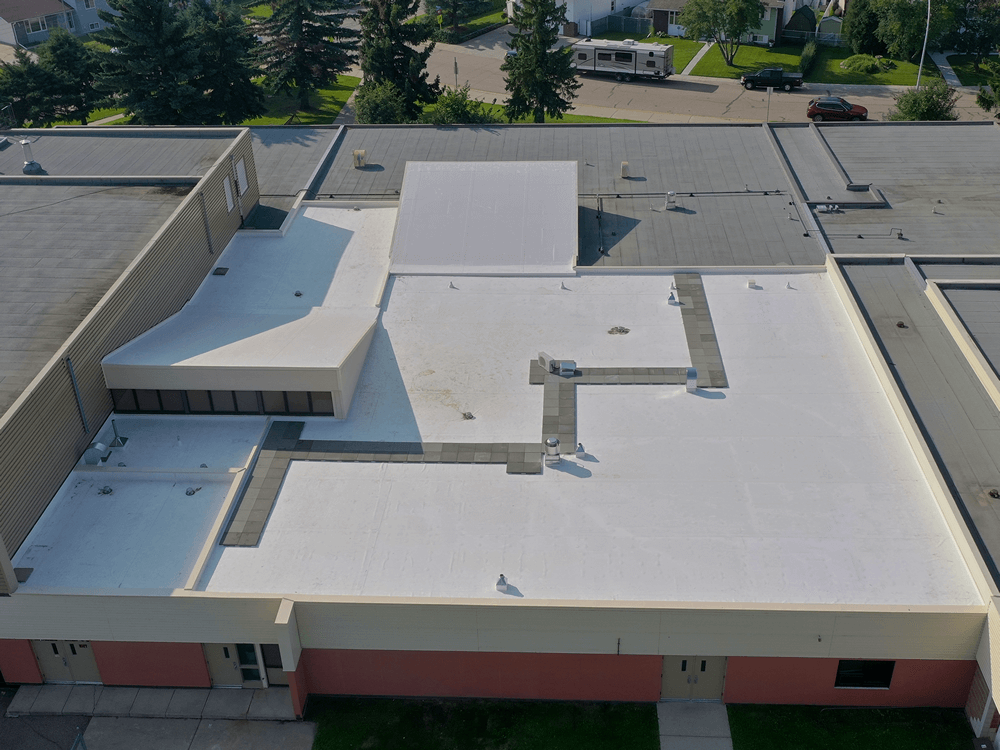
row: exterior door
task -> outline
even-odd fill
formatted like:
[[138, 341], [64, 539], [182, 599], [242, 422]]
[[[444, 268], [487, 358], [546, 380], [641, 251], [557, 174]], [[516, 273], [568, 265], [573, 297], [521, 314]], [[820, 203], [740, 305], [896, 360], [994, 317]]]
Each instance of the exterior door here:
[[45, 682], [62, 682], [101, 683], [100, 674], [89, 642], [68, 641], [33, 641], [32, 644]]
[[661, 690], [661, 700], [694, 700], [717, 701], [722, 699], [726, 665], [726, 657], [687, 656], [664, 656]]
[[236, 687], [259, 688], [265, 686], [255, 644], [204, 644], [204, 648], [213, 686], [218, 687]]

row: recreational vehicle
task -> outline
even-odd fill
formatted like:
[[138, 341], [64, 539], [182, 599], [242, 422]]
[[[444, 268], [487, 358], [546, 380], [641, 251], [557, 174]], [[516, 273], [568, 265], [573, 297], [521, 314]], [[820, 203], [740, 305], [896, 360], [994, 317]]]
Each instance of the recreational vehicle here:
[[622, 42], [607, 40], [593, 40], [589, 38], [572, 45], [573, 65], [580, 74], [589, 73], [600, 73], [614, 75], [618, 81], [628, 81], [635, 77], [663, 79], [675, 73], [673, 65], [673, 46], [648, 43], [639, 43], [633, 40], [626, 40]]

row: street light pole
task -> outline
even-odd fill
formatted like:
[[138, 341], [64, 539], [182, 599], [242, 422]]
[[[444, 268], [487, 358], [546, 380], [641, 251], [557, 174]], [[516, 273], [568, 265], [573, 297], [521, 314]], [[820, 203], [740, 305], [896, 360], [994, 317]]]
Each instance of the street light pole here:
[[927, 0], [927, 19], [924, 39], [920, 62], [918, 69], [918, 75], [916, 83], [916, 89], [919, 90], [922, 71], [929, 33], [929, 28], [931, 13], [931, 7], [930, 0]]

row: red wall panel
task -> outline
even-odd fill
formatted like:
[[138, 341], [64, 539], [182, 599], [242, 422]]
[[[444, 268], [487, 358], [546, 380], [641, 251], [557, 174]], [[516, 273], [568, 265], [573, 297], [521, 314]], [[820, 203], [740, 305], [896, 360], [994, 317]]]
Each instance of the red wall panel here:
[[309, 693], [336, 694], [586, 700], [655, 701], [659, 699], [662, 664], [662, 656], [450, 652], [332, 650], [304, 649], [300, 663], [305, 665]]
[[8, 683], [42, 683], [42, 676], [30, 642], [25, 640], [0, 639], [0, 672]]
[[308, 693], [306, 674], [304, 663], [300, 657], [299, 665], [294, 672], [286, 671], [293, 707], [295, 711], [295, 715], [301, 719], [304, 715], [304, 709]]
[[839, 660], [783, 657], [729, 657], [723, 698], [726, 703], [752, 703], [822, 705], [918, 707], [926, 706], [964, 708], [977, 665], [975, 661], [921, 660], [896, 660], [889, 689], [859, 689], [834, 687]]
[[201, 644], [176, 643], [120, 642], [95, 642], [91, 645], [104, 685], [191, 687], [211, 687], [211, 682], [203, 650]]

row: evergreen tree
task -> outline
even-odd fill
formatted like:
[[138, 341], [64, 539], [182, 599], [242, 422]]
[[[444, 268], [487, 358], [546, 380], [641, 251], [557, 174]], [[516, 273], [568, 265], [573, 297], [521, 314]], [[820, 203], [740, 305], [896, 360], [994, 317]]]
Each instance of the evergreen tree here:
[[188, 16], [182, 13], [177, 6], [164, 0], [108, 0], [109, 4], [119, 15], [98, 11], [107, 28], [103, 38], [115, 51], [101, 55], [101, 69], [97, 85], [100, 90], [117, 95], [121, 104], [132, 113], [134, 122], [151, 125], [196, 125], [208, 119], [202, 90], [197, 82], [202, 72], [199, 44], [192, 31]]
[[843, 20], [842, 31], [854, 54], [883, 55], [886, 51], [885, 46], [878, 37], [879, 16], [872, 0], [851, 0]]
[[253, 52], [256, 42], [241, 14], [239, 5], [215, 0], [210, 6], [200, 1], [189, 5], [193, 33], [199, 41], [201, 72], [196, 85], [205, 93], [207, 118], [204, 124], [217, 124], [234, 125], [262, 114], [265, 110], [263, 92], [251, 79], [259, 73], [254, 66]]
[[512, 21], [515, 29], [508, 44], [515, 53], [507, 57], [500, 69], [507, 74], [505, 78], [506, 89], [509, 95], [505, 105], [505, 115], [510, 122], [531, 115], [535, 123], [543, 123], [546, 114], [559, 120], [569, 110], [580, 84], [571, 65], [571, 48], [551, 49], [557, 43], [559, 27], [567, 22], [565, 4], [556, 5], [556, 0], [524, 0], [521, 5], [515, 5]]
[[269, 87], [276, 92], [297, 89], [301, 109], [310, 110], [309, 96], [312, 92], [334, 82], [339, 74], [346, 72], [356, 60], [357, 32], [343, 26], [350, 3], [346, 0], [276, 0], [272, 3], [273, 15], [254, 24], [254, 32], [263, 39], [259, 54], [259, 61]]
[[34, 61], [24, 49], [16, 48], [14, 63], [0, 62], [0, 106], [5, 107], [10, 104], [15, 126], [21, 126], [29, 122], [36, 127], [43, 127], [51, 124], [57, 117], [58, 103], [62, 90], [60, 81], [54, 74]]
[[484, 8], [485, 4], [484, 0], [438, 0], [445, 13], [446, 18], [446, 22], [450, 24], [452, 31], [457, 34], [460, 23], [472, 17]]
[[85, 46], [79, 38], [63, 29], [54, 29], [47, 40], [36, 49], [40, 65], [59, 81], [54, 104], [60, 118], [79, 119], [86, 126], [89, 116], [102, 98], [94, 86], [99, 67], [95, 54]]
[[423, 105], [433, 103], [440, 92], [439, 80], [430, 81], [425, 65], [435, 46], [433, 42], [422, 49], [419, 47], [430, 39], [431, 29], [429, 25], [405, 22], [418, 8], [421, 0], [364, 0], [364, 10], [360, 18], [361, 28], [360, 60], [365, 84], [384, 82], [391, 82], [404, 96], [407, 121], [415, 120], [422, 111]]

